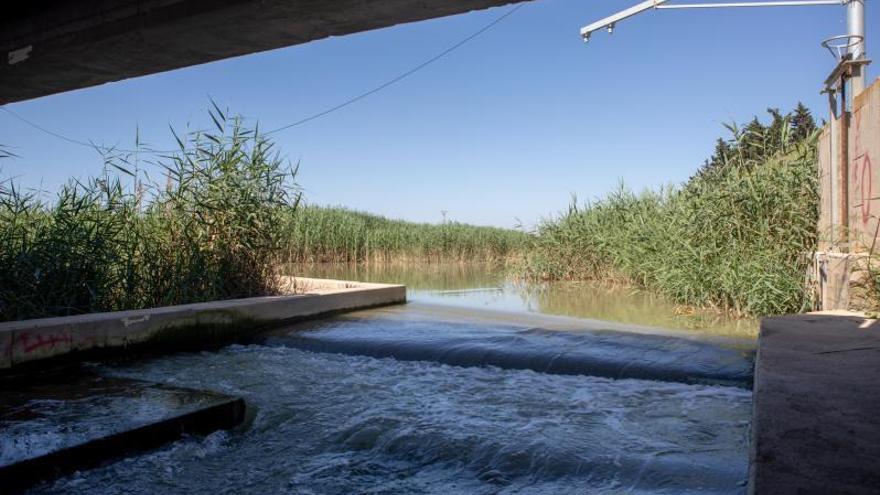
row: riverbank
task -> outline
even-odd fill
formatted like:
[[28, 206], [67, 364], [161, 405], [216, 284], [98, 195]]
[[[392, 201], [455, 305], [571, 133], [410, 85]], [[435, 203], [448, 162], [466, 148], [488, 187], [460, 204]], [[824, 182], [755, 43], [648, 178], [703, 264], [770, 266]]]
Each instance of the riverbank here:
[[760, 316], [801, 312], [812, 308], [812, 293], [805, 280], [812, 253], [816, 250], [819, 201], [815, 129], [811, 119], [797, 127], [809, 114], [783, 116], [773, 111], [773, 121], [766, 126], [755, 120], [741, 129], [731, 125], [733, 136], [728, 142], [720, 140], [715, 154], [695, 176], [680, 186], [636, 193], [623, 187], [601, 199], [581, 206], [574, 201], [567, 212], [538, 226], [535, 244], [528, 254], [524, 271], [534, 279], [620, 280], [658, 291], [682, 305], [713, 308], [740, 316]]
[[137, 160], [116, 156], [106, 156], [105, 174], [90, 181], [69, 183], [52, 202], [23, 191], [10, 181], [0, 183], [0, 321], [147, 308], [281, 294], [278, 267], [297, 262], [411, 263], [486, 262], [513, 265], [523, 279], [616, 281], [658, 292], [687, 310], [708, 308], [738, 317], [759, 316], [807, 310], [813, 305], [804, 276], [816, 243], [818, 197], [815, 164], [814, 124], [805, 109], [785, 117], [776, 111], [767, 127], [756, 120], [741, 129], [733, 127], [734, 139], [720, 142], [714, 155], [697, 174], [680, 187], [636, 194], [624, 188], [582, 208], [575, 202], [565, 214], [539, 225], [535, 233], [463, 224], [446, 218], [436, 224], [409, 222], [336, 207], [306, 205], [296, 182], [297, 170], [280, 157], [271, 140], [216, 109], [210, 112], [217, 130], [180, 137], [180, 151], [161, 158], [166, 184], [146, 182]]
[[103, 175], [89, 180], [69, 182], [51, 199], [19, 187], [13, 180], [0, 180], [0, 322], [141, 309], [284, 294], [279, 267], [292, 261], [335, 261], [416, 260], [425, 264], [446, 261], [504, 261], [521, 253], [529, 235], [519, 231], [462, 224], [450, 220], [436, 225], [395, 220], [345, 209], [303, 205], [296, 170], [278, 153], [273, 142], [236, 118], [214, 109], [210, 113], [217, 129], [177, 137], [180, 149], [151, 165], [162, 171], [163, 183], [151, 182], [135, 157], [106, 155]]

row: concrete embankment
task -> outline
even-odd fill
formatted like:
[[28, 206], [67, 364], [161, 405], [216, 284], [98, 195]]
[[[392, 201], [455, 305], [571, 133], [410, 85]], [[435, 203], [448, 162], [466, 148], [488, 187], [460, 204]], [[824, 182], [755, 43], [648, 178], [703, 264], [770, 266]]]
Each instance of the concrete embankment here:
[[761, 326], [755, 373], [749, 493], [758, 495], [813, 494], [880, 494], [880, 322], [852, 313], [834, 313], [828, 312], [764, 319]]
[[245, 404], [242, 398], [207, 391], [195, 390], [122, 378], [95, 375], [76, 370], [41, 376], [26, 381], [0, 380], [4, 392], [0, 396], [0, 492], [7, 494], [17, 493], [41, 482], [98, 466], [112, 459], [156, 448], [187, 435], [206, 435], [217, 430], [235, 428], [245, 418]]
[[209, 302], [138, 310], [90, 314], [0, 323], [0, 371], [7, 371], [37, 363], [112, 354], [146, 348], [177, 350], [217, 345], [249, 336], [264, 328], [292, 321], [344, 311], [406, 302], [406, 286], [303, 278], [290, 278], [286, 281], [291, 293], [286, 295]]

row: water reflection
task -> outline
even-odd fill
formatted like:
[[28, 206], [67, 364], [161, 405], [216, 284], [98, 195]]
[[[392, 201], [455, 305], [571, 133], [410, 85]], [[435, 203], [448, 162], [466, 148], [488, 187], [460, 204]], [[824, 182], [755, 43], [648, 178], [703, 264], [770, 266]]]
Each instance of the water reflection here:
[[467, 264], [463, 263], [392, 264], [364, 264], [323, 263], [319, 264], [292, 264], [287, 266], [285, 270], [287, 274], [310, 277], [361, 281], [365, 282], [405, 284], [409, 290], [452, 290], [499, 287], [506, 282], [506, 272], [502, 266], [480, 263]]
[[612, 321], [628, 324], [653, 326], [712, 335], [754, 338], [757, 334], [758, 324], [754, 319], [736, 319], [711, 311], [686, 311], [656, 293], [635, 288], [593, 283], [572, 282], [516, 283], [508, 276], [504, 267], [487, 264], [379, 264], [361, 265], [339, 264], [291, 265], [286, 269], [288, 273], [302, 276], [406, 284], [409, 291], [408, 297], [415, 301], [520, 312], [528, 312]]

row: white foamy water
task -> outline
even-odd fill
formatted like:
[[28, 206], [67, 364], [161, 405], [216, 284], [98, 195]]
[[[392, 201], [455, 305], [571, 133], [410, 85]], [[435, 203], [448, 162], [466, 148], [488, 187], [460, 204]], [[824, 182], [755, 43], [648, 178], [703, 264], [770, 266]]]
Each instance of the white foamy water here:
[[257, 412], [250, 427], [241, 431], [216, 434], [206, 439], [187, 439], [152, 453], [131, 458], [39, 488], [36, 492], [45, 493], [342, 493], [741, 493], [745, 479], [750, 393], [738, 388], [547, 374], [490, 367], [456, 367], [436, 363], [305, 352], [291, 347], [234, 346], [218, 352], [169, 357], [114, 371], [127, 376], [242, 395]]
[[348, 494], [729, 494], [746, 492], [752, 342], [732, 323], [715, 332], [712, 322], [698, 321], [696, 330], [674, 331], [681, 318], [661, 313], [672, 309], [640, 294], [618, 304], [625, 293], [597, 289], [524, 293], [512, 290], [493, 272], [481, 270], [462, 278], [443, 270], [422, 269], [414, 273], [357, 273], [351, 277], [405, 282], [418, 289], [409, 294], [417, 303], [300, 324], [265, 335], [250, 345], [236, 345], [214, 352], [169, 356], [115, 368], [101, 367], [103, 373], [243, 396], [252, 419], [238, 430], [178, 441], [164, 448], [38, 487], [35, 493], [112, 494], [153, 493], [189, 495], [231, 493]]

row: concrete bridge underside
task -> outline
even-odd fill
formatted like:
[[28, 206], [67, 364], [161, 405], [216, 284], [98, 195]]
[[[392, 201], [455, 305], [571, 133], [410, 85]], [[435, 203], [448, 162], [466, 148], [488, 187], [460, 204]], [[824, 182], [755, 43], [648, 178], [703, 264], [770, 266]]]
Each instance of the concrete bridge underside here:
[[289, 46], [324, 38], [461, 13], [511, 3], [518, 0], [92, 0], [31, 0], [24, 2], [9, 2], [0, 21], [0, 43], [5, 57], [0, 64], [0, 104], [8, 103], [267, 50]]

